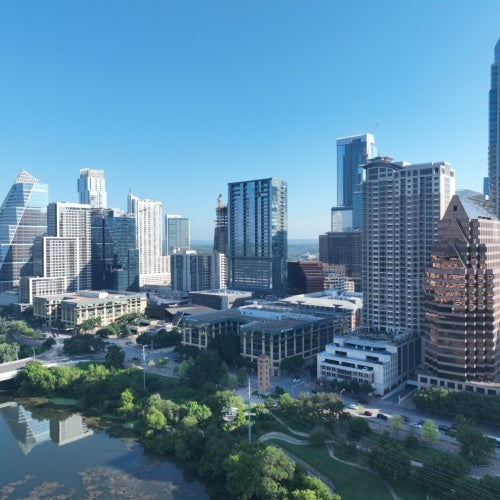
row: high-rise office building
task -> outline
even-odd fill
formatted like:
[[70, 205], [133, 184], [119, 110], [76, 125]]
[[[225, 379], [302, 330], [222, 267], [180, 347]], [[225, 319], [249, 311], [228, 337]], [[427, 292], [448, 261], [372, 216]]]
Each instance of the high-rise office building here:
[[454, 171], [444, 162], [408, 165], [403, 163], [394, 163], [391, 158], [377, 158], [365, 165], [366, 177], [363, 189], [364, 217], [362, 240], [362, 287], [364, 296], [363, 315], [363, 326], [389, 332], [404, 331], [423, 335], [424, 315], [424, 273], [429, 264], [431, 247], [437, 240], [438, 223], [455, 191]]
[[165, 217], [165, 224], [167, 252], [169, 254], [176, 253], [182, 251], [190, 250], [190, 222], [189, 218], [178, 215], [167, 214]]
[[337, 139], [337, 206], [332, 208], [332, 231], [351, 231], [362, 227], [362, 185], [364, 178], [364, 171], [362, 166], [377, 155], [374, 136], [368, 133], [360, 135], [345, 137]]
[[489, 93], [489, 127], [488, 150], [489, 184], [489, 198], [493, 212], [500, 218], [500, 38], [494, 48], [494, 61], [491, 67], [491, 85]]
[[500, 381], [500, 222], [493, 213], [486, 209], [486, 204], [478, 200], [455, 195], [452, 199], [444, 216], [439, 224], [438, 240], [431, 250], [431, 261], [425, 276], [426, 362], [426, 367], [433, 375], [443, 379], [463, 381]]
[[251, 291], [264, 295], [285, 296], [287, 292], [287, 185], [285, 181], [273, 178], [230, 183], [228, 187], [228, 235], [229, 287], [235, 290]]
[[139, 255], [136, 246], [136, 222], [134, 216], [125, 214], [117, 209], [92, 209], [92, 288], [95, 290], [138, 291], [139, 287]]
[[160, 201], [139, 198], [131, 193], [128, 194], [128, 213], [133, 215], [136, 220], [136, 246], [139, 252], [139, 286], [141, 287], [147, 284], [170, 284], [169, 265], [167, 262], [167, 257], [162, 255], [162, 205]]
[[319, 261], [328, 265], [330, 270], [335, 272], [343, 276], [354, 283], [355, 292], [362, 292], [362, 266], [361, 262], [362, 238], [362, 234], [360, 230], [347, 232], [345, 231], [328, 232], [319, 236]]
[[87, 204], [94, 208], [107, 208], [107, 194], [105, 185], [104, 170], [82, 169], [80, 172], [80, 177], [77, 182], [77, 186], [79, 195], [79, 200], [81, 204]]
[[43, 276], [49, 278], [67, 275], [68, 280], [68, 291], [92, 290], [91, 247], [91, 205], [63, 202], [56, 202], [48, 204], [47, 213], [47, 236], [42, 239], [43, 243]]
[[39, 180], [24, 170], [21, 170], [9, 191], [0, 209], [0, 292], [10, 290], [19, 285], [20, 276], [28, 276], [33, 274], [32, 248], [35, 238], [44, 234], [47, 228], [48, 185], [40, 183]]

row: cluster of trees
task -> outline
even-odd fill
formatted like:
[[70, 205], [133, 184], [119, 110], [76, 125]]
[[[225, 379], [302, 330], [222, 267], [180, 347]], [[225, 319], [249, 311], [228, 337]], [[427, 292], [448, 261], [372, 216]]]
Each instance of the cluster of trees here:
[[441, 387], [434, 387], [421, 390], [413, 397], [417, 407], [450, 415], [462, 415], [471, 420], [478, 420], [496, 425], [500, 425], [500, 397], [493, 395], [484, 395], [472, 392], [458, 391], [448, 390]]
[[[70, 396], [79, 398], [85, 406], [107, 414], [113, 414], [124, 422], [134, 422], [135, 432], [144, 446], [160, 456], [172, 457], [180, 462], [196, 467], [201, 478], [205, 480], [213, 498], [255, 498], [278, 499], [330, 499], [330, 494], [321, 482], [309, 476], [279, 449], [256, 442], [248, 443], [244, 401], [230, 391], [209, 390], [213, 385], [208, 384], [203, 388], [204, 402], [190, 401], [175, 401], [167, 396], [170, 391], [178, 394], [179, 387], [152, 377], [148, 379], [148, 393], [141, 385], [139, 374], [132, 370], [119, 370], [93, 364], [83, 367], [63, 366], [48, 368], [37, 362], [30, 362], [16, 380], [20, 395]], [[237, 408], [236, 418], [227, 423], [221, 416], [228, 407]], [[196, 394], [189, 389], [192, 396]]]
[[77, 334], [64, 340], [63, 351], [66, 354], [70, 355], [93, 354], [101, 352], [105, 349], [106, 345], [100, 336], [94, 335]]
[[292, 398], [289, 393], [285, 393], [280, 396], [279, 403], [282, 411], [291, 418], [304, 423], [312, 427], [321, 426], [330, 426], [336, 423], [341, 419], [348, 419], [349, 415], [344, 409], [344, 404], [341, 398], [335, 394], [327, 393], [323, 393], [311, 394], [301, 393], [297, 399]]
[[357, 379], [329, 379], [323, 378], [318, 380], [319, 385], [323, 387], [332, 391], [340, 393], [340, 391], [345, 390], [354, 394], [369, 394], [373, 392], [373, 388], [371, 384], [364, 382], [360, 383]]
[[182, 340], [180, 332], [177, 328], [173, 328], [170, 332], [163, 329], [160, 330], [153, 336], [145, 332], [141, 334], [137, 337], [136, 342], [141, 345], [153, 345], [154, 348], [161, 348], [172, 347], [180, 345]]

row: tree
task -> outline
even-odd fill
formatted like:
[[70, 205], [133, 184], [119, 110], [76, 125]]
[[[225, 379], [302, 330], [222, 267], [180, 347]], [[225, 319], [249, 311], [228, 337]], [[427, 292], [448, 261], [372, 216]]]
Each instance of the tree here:
[[461, 477], [456, 480], [453, 489], [448, 495], [455, 500], [469, 500], [472, 498], [477, 498], [483, 500], [497, 500], [500, 496], [500, 478], [487, 475], [479, 479], [477, 479], [470, 477]]
[[398, 444], [391, 443], [389, 440], [383, 440], [373, 448], [369, 456], [369, 464], [372, 469], [376, 471], [385, 478], [392, 481], [404, 481], [409, 477], [411, 470], [411, 463], [404, 449]]
[[0, 343], [0, 363], [9, 362], [17, 360], [18, 358], [20, 347], [18, 343]]
[[74, 355], [96, 353], [101, 352], [105, 347], [104, 341], [100, 338], [94, 335], [75, 335], [72, 337], [64, 340], [63, 351], [66, 354], [70, 355]]
[[348, 419], [348, 435], [349, 439], [356, 441], [363, 437], [368, 435], [372, 432], [367, 420], [363, 418], [357, 417], [353, 417]]
[[288, 374], [297, 372], [302, 369], [304, 364], [304, 360], [302, 356], [298, 355], [299, 356], [295, 356], [283, 359], [280, 364], [280, 370], [281, 370]]
[[458, 416], [456, 419], [458, 429], [455, 436], [460, 445], [460, 454], [468, 461], [474, 464], [477, 464], [482, 462], [493, 453], [495, 445], [493, 441], [486, 436], [468, 420], [462, 416]]
[[388, 429], [390, 433], [399, 436], [402, 431], [404, 430], [405, 424], [401, 416], [399, 415], [393, 415], [390, 419], [388, 425]]
[[451, 490], [454, 483], [458, 478], [466, 476], [469, 471], [469, 467], [466, 461], [460, 456], [451, 453], [435, 457], [424, 463], [423, 467], [419, 469], [418, 474], [419, 479], [432, 493], [443, 494]]
[[133, 414], [137, 410], [134, 401], [134, 396], [131, 390], [128, 388], [121, 393], [120, 398], [120, 405], [117, 410], [119, 414], [126, 418]]
[[78, 324], [78, 329], [83, 332], [86, 332], [94, 330], [97, 327], [101, 325], [102, 321], [101, 317], [93, 317], [85, 320], [79, 325]]
[[435, 443], [439, 440], [439, 432], [435, 425], [433, 421], [427, 418], [422, 425], [421, 432], [421, 436], [423, 440], [427, 441], [431, 445]]
[[190, 363], [187, 365], [186, 372], [186, 376], [193, 386], [202, 387], [207, 381], [216, 384], [220, 383], [223, 378], [226, 377], [228, 372], [227, 365], [223, 363], [216, 351], [210, 350], [204, 350]]
[[117, 368], [122, 368], [125, 358], [125, 351], [115, 344], [111, 344], [108, 348], [105, 358], [106, 364], [110, 369]]
[[236, 379], [237, 377], [237, 383], [239, 386], [243, 386], [247, 385], [248, 381], [248, 377], [247, 372], [245, 368], [239, 368], [237, 372]]
[[227, 478], [226, 489], [232, 496], [244, 500], [255, 498], [263, 498], [271, 500], [285, 498], [287, 494], [286, 483], [293, 478], [295, 465], [282, 451], [272, 446], [264, 446], [257, 444], [230, 455], [224, 463]]
[[18, 376], [21, 380], [20, 391], [22, 395], [51, 395], [54, 391], [56, 387], [56, 378], [49, 368], [46, 367], [38, 362], [34, 361], [27, 363], [22, 373]]
[[52, 337], [50, 336], [46, 338], [42, 344], [41, 347], [45, 352], [45, 350], [49, 350], [56, 344], [56, 340]]

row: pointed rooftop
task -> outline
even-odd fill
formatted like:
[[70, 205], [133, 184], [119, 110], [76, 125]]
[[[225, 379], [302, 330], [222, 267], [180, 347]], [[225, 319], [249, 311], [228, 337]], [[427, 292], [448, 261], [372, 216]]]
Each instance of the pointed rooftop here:
[[23, 169], [21, 169], [15, 181], [15, 184], [23, 183], [28, 184], [35, 184], [40, 182], [39, 179], [38, 179]]

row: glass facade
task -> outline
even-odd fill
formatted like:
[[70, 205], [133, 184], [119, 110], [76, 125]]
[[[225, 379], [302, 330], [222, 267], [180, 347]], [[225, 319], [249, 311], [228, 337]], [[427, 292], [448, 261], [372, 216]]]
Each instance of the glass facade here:
[[488, 152], [489, 178], [489, 198], [496, 216], [500, 218], [500, 38], [495, 46], [494, 57], [494, 62], [491, 68], [491, 85], [489, 93], [489, 123]]
[[377, 155], [374, 136], [371, 134], [365, 134], [354, 136], [337, 139], [337, 207], [345, 207], [353, 209], [351, 225], [346, 225], [342, 230], [350, 231], [361, 227], [362, 221], [362, 198], [361, 194], [364, 177], [364, 169], [361, 167]]
[[165, 219], [166, 237], [168, 255], [176, 252], [190, 249], [190, 223], [189, 218], [178, 215], [166, 215]]
[[48, 185], [43, 183], [22, 169], [9, 191], [0, 209], [0, 291], [6, 291], [18, 286], [20, 277], [33, 275], [33, 266], [32, 249], [35, 238], [46, 233], [47, 225]]
[[271, 178], [259, 180], [232, 183], [228, 185], [229, 270], [229, 287], [236, 290], [246, 290], [264, 294], [272, 294], [280, 297], [286, 295], [287, 289], [287, 183], [281, 180]]

